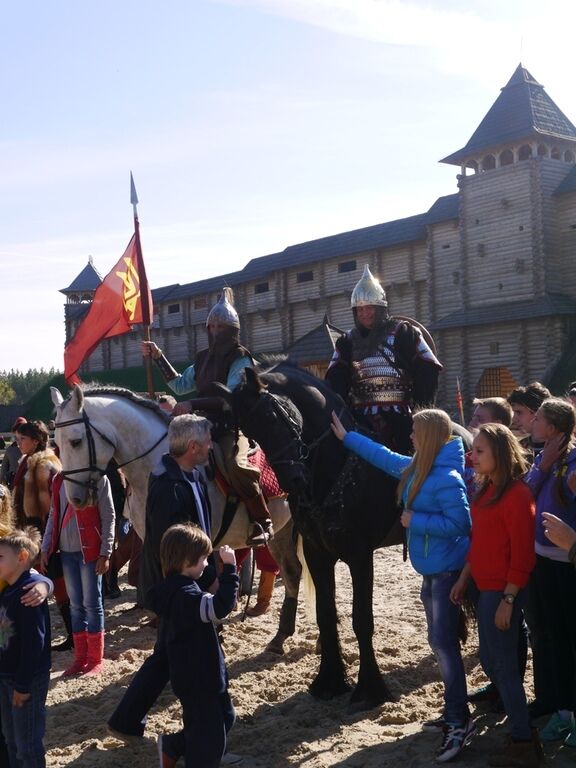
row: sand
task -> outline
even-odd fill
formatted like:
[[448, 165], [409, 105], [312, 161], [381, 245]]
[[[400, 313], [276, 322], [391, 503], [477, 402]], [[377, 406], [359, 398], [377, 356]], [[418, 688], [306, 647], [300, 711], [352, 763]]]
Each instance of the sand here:
[[[346, 695], [327, 703], [314, 700], [306, 691], [319, 664], [315, 651], [317, 632], [303, 605], [299, 607], [297, 633], [287, 644], [287, 653], [280, 658], [260, 651], [274, 634], [283, 589], [277, 584], [272, 608], [267, 615], [242, 621], [240, 611], [232, 614], [225, 628], [225, 646], [231, 681], [231, 693], [239, 717], [229, 739], [229, 749], [245, 756], [243, 768], [269, 768], [345, 766], [349, 768], [420, 767], [433, 765], [433, 754], [440, 738], [420, 731], [420, 722], [440, 714], [442, 691], [437, 668], [427, 643], [424, 616], [419, 597], [420, 579], [402, 559], [400, 547], [375, 552], [375, 646], [381, 669], [398, 701], [361, 713], [350, 713]], [[123, 583], [121, 598], [106, 602], [107, 656], [103, 673], [99, 677], [63, 680], [60, 675], [72, 656], [68, 653], [54, 654], [52, 681], [48, 700], [47, 761], [50, 768], [65, 766], [100, 767], [157, 766], [156, 733], [179, 730], [179, 705], [168, 688], [150, 713], [144, 738], [129, 746], [107, 733], [106, 721], [136, 670], [152, 649], [156, 632], [145, 624], [149, 617], [142, 610], [129, 610], [135, 601], [135, 590]], [[479, 708], [476, 712], [478, 734], [456, 761], [461, 766], [486, 767], [488, 754], [505, 742], [506, 730], [502, 717]], [[357, 675], [358, 651], [351, 625], [351, 584], [346, 566], [338, 564], [337, 594], [343, 655], [352, 679]], [[476, 637], [473, 629], [464, 652], [469, 689], [473, 689], [486, 681], [478, 664]], [[545, 747], [551, 765], [562, 768], [576, 765], [576, 751], [557, 744]], [[53, 612], [53, 622], [57, 636], [59, 620]]]

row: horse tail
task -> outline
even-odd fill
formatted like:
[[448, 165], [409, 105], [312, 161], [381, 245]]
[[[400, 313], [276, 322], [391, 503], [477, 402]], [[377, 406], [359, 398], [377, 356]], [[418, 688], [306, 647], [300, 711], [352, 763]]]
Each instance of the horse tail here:
[[301, 580], [301, 586], [303, 590], [304, 603], [306, 615], [309, 620], [316, 622], [316, 593], [314, 583], [309, 570], [304, 553], [302, 536], [298, 534], [297, 541], [297, 557], [302, 567]]

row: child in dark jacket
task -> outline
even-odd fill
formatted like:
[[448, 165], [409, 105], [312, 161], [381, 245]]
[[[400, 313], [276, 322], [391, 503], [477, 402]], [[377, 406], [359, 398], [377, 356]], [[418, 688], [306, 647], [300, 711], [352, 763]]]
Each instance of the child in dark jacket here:
[[50, 677], [50, 622], [46, 602], [36, 607], [25, 607], [21, 601], [25, 588], [39, 577], [30, 573], [30, 566], [40, 552], [40, 532], [31, 527], [23, 531], [16, 531], [0, 538], [0, 578], [8, 584], [0, 596], [0, 702], [2, 729], [8, 750], [10, 765], [25, 768], [40, 768], [45, 765], [45, 753], [43, 743], [46, 715], [45, 706]]
[[236, 600], [238, 585], [234, 552], [227, 546], [221, 547], [219, 551], [223, 566], [216, 595], [202, 592], [197, 582], [207, 565], [207, 559], [212, 550], [211, 540], [201, 529], [191, 524], [179, 524], [169, 528], [162, 537], [160, 552], [164, 581], [154, 589], [154, 611], [160, 616], [159, 642], [165, 644], [169, 665], [172, 688], [182, 705], [184, 729], [178, 733], [160, 736], [158, 745], [162, 766], [174, 766], [181, 755], [185, 755], [186, 768], [218, 768], [226, 747], [226, 735], [234, 723], [235, 713], [228, 691], [228, 676], [215, 625], [233, 609]]

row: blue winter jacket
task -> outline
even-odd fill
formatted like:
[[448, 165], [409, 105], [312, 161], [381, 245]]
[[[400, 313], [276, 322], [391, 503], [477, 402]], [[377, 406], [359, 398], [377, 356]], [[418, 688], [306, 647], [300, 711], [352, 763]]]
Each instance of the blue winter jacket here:
[[[471, 526], [470, 511], [463, 477], [464, 467], [464, 448], [460, 438], [453, 438], [440, 449], [432, 468], [412, 502], [410, 508], [414, 513], [407, 533], [410, 559], [415, 570], [424, 576], [461, 569], [464, 565], [469, 546], [469, 537]], [[366, 461], [396, 478], [400, 478], [403, 471], [411, 462], [411, 457], [399, 454], [355, 432], [349, 432], [344, 439], [344, 446], [357, 454]], [[404, 488], [403, 499], [405, 503], [408, 489]]]

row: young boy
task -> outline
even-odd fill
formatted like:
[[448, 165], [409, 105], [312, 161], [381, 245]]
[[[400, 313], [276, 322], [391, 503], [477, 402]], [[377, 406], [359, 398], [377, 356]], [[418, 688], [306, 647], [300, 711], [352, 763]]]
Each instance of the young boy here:
[[154, 610], [160, 617], [159, 642], [164, 643], [168, 657], [172, 688], [182, 704], [184, 729], [178, 733], [159, 736], [158, 744], [161, 768], [173, 768], [180, 756], [185, 755], [186, 768], [218, 768], [226, 747], [226, 735], [234, 723], [235, 713], [228, 691], [228, 676], [215, 625], [232, 611], [236, 599], [238, 584], [234, 551], [224, 545], [219, 551], [223, 566], [218, 589], [214, 595], [202, 591], [197, 582], [207, 565], [207, 559], [212, 550], [211, 540], [201, 529], [191, 524], [179, 524], [169, 528], [161, 539], [160, 556], [164, 580], [154, 591]]
[[50, 623], [46, 601], [35, 607], [26, 607], [21, 602], [25, 587], [39, 580], [39, 576], [30, 573], [30, 566], [40, 552], [40, 532], [31, 527], [23, 531], [19, 529], [0, 539], [0, 579], [8, 583], [0, 596], [0, 702], [2, 729], [8, 748], [10, 766], [21, 768], [42, 768], [46, 765], [43, 741], [45, 730], [45, 705], [50, 677]]

